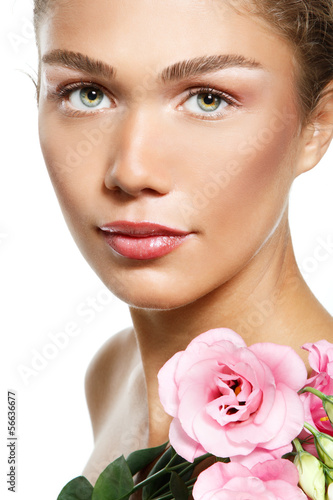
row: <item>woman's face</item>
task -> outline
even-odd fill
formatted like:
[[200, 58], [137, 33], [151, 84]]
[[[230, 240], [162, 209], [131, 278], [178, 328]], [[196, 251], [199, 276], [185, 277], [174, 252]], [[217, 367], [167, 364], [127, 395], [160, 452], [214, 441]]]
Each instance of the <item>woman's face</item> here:
[[[150, 308], [174, 308], [190, 303], [216, 289], [246, 269], [254, 256], [259, 256], [278, 233], [285, 215], [289, 188], [297, 172], [299, 125], [295, 101], [292, 51], [288, 45], [252, 18], [238, 14], [221, 0], [96, 0], [93, 4], [86, 0], [57, 0], [40, 28], [41, 71], [40, 108], [40, 140], [45, 160], [68, 225], [82, 253], [107, 286], [122, 299], [134, 306]], [[169, 227], [170, 231], [150, 226], [132, 226], [116, 225], [116, 221], [149, 222]]]

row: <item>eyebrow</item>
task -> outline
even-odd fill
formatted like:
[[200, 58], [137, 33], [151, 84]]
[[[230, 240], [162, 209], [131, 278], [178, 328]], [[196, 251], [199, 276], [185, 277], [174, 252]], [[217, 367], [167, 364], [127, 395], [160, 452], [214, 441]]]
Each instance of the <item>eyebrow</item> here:
[[[177, 62], [163, 69], [157, 76], [157, 80], [166, 83], [172, 81], [176, 81], [215, 71], [221, 70], [232, 67], [240, 67], [250, 69], [264, 69], [261, 63], [238, 54], [223, 54], [221, 55], [202, 56]], [[55, 65], [59, 65], [109, 79], [114, 79], [116, 75], [116, 68], [100, 60], [92, 58], [79, 52], [75, 52], [59, 49], [57, 49], [45, 54], [42, 58], [42, 62], [46, 64]]]
[[113, 79], [116, 73], [115, 68], [99, 60], [88, 57], [88, 56], [78, 52], [57, 49], [45, 54], [42, 58], [42, 62], [46, 64], [55, 65], [59, 65], [73, 69], [83, 71], [97, 76], [101, 76], [108, 79]]

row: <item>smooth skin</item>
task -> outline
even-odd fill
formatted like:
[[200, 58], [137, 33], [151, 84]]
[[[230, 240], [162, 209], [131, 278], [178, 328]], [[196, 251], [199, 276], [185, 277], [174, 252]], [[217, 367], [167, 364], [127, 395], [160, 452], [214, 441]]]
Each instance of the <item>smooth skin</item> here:
[[[52, 181], [68, 225], [83, 255], [108, 288], [129, 305], [134, 326], [112, 337], [95, 357], [87, 373], [86, 386], [96, 445], [84, 473], [92, 482], [111, 460], [141, 447], [157, 445], [167, 440], [170, 419], [163, 411], [158, 399], [157, 371], [174, 353], [185, 348], [195, 336], [212, 328], [229, 327], [240, 333], [248, 344], [267, 341], [290, 345], [306, 360], [300, 345], [325, 338], [333, 342], [333, 320], [311, 293], [301, 276], [294, 258], [287, 217], [289, 190], [294, 179], [317, 164], [327, 149], [332, 137], [333, 105], [329, 99], [322, 103], [310, 125], [302, 127], [296, 87], [297, 66], [293, 48], [271, 31], [269, 26], [249, 16], [237, 13], [222, 0], [96, 0], [93, 5], [86, 0], [57, 1], [40, 25], [39, 39], [41, 60], [39, 105], [41, 146]], [[99, 228], [103, 224], [117, 220], [148, 221], [191, 232], [182, 245], [165, 256], [150, 260], [133, 260], [117, 254], [107, 245]], [[207, 65], [191, 75], [180, 74], [177, 63], [202, 57], [220, 55], [220, 66], [208, 69]], [[97, 87], [101, 101], [95, 109], [80, 98], [80, 89], [70, 87], [70, 93], [59, 95], [59, 87], [85, 84]], [[224, 92], [223, 97], [217, 95], [207, 106], [209, 92]], [[208, 88], [205, 95], [188, 95], [202, 88]]]

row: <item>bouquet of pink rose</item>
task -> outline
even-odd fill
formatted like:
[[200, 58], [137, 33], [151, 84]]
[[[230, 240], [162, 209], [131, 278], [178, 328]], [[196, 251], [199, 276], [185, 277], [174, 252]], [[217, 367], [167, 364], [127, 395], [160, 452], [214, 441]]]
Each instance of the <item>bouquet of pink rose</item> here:
[[[314, 372], [308, 380], [304, 363], [290, 347], [267, 343], [260, 343], [247, 347], [239, 335], [229, 329], [221, 328], [208, 331], [195, 338], [184, 351], [178, 352], [163, 366], [158, 375], [160, 400], [166, 412], [173, 417], [169, 435], [171, 447], [166, 443], [160, 447], [136, 451], [126, 459], [122, 456], [110, 464], [100, 475], [94, 487], [82, 476], [70, 481], [60, 493], [57, 500], [128, 500], [134, 492], [141, 490], [143, 500], [187, 500], [192, 493], [194, 500], [226, 500], [232, 498], [239, 500], [299, 500], [309, 498], [315, 500], [333, 500], [333, 353], [333, 345], [324, 340], [303, 346], [309, 353], [309, 362]], [[134, 484], [133, 475], [155, 462], [144, 482]], [[197, 477], [196, 466], [208, 458], [210, 464]]]

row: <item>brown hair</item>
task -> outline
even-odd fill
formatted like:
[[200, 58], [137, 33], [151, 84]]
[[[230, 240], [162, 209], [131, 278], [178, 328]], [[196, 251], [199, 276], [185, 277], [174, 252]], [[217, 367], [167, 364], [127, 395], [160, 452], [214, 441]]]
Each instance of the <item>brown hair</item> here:
[[[227, 0], [230, 5], [238, 10], [245, 11], [251, 15], [258, 16], [271, 26], [275, 33], [287, 40], [294, 47], [298, 68], [298, 88], [299, 104], [302, 122], [308, 121], [320, 100], [328, 93], [327, 86], [333, 79], [333, 0]], [[36, 33], [43, 16], [56, 0], [34, 0], [34, 21]], [[216, 0], [217, 2], [225, 0]]]

